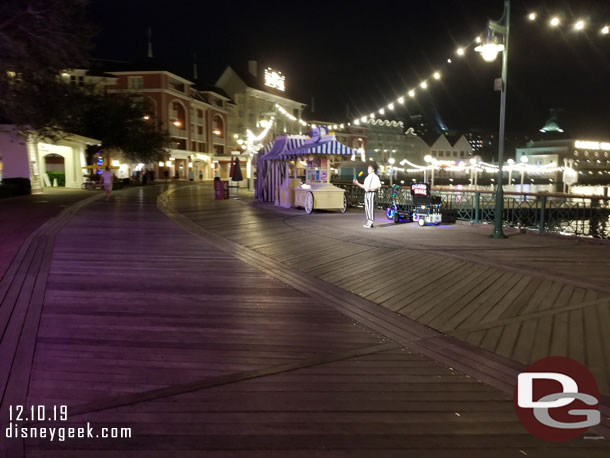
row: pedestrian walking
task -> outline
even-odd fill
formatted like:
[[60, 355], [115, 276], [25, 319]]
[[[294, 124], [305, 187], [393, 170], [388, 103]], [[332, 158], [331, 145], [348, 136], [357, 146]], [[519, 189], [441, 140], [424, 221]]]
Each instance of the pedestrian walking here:
[[101, 174], [101, 178], [105, 191], [105, 200], [108, 201], [110, 196], [111, 191], [113, 186], [114, 176], [109, 167], [107, 166], [106, 165], [105, 171]]
[[375, 173], [375, 169], [374, 165], [370, 164], [368, 166], [368, 175], [365, 179], [363, 184], [359, 183], [357, 179], [352, 180], [354, 184], [365, 190], [364, 198], [365, 208], [365, 215], [368, 221], [364, 225], [365, 228], [373, 228], [374, 219], [375, 197], [377, 192], [381, 187], [381, 183], [379, 178]]

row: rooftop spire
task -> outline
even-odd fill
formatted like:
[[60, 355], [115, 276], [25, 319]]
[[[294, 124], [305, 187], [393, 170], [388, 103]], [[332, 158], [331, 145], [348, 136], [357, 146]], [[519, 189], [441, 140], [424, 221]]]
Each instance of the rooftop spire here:
[[152, 30], [150, 26], [148, 28], [148, 51], [147, 56], [148, 58], [152, 58], [153, 57], [152, 44]]

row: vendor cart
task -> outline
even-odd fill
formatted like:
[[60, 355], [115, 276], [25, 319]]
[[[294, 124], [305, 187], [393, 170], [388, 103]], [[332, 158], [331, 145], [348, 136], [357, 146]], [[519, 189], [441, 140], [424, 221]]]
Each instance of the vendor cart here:
[[337, 210], [344, 214], [347, 209], [347, 199], [344, 190], [328, 183], [316, 183], [309, 185], [304, 185], [294, 190], [295, 194], [295, 207], [303, 207], [306, 213], [311, 213], [314, 209]]
[[277, 206], [304, 208], [309, 215], [314, 209], [337, 210], [343, 213], [347, 210], [347, 199], [345, 195], [345, 190], [330, 183], [332, 167], [332, 162], [336, 157], [345, 156], [351, 157], [356, 151], [338, 142], [333, 135], [323, 135], [327, 132], [322, 127], [318, 133], [312, 133], [310, 137], [298, 136], [286, 136], [277, 138], [273, 145], [269, 145], [259, 161], [259, 173], [263, 174], [262, 179], [258, 185], [257, 196], [260, 200], [266, 201], [273, 200]]

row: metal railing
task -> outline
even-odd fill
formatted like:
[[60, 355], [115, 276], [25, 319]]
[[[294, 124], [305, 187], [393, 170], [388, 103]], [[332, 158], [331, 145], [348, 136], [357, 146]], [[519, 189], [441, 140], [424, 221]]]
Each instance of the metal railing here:
[[[610, 239], [610, 197], [605, 197], [558, 194], [528, 193], [504, 192], [503, 223], [507, 226], [532, 229], [540, 231], [605, 239]], [[493, 225], [495, 216], [495, 191], [459, 190], [440, 188], [432, 191], [432, 195], [440, 195], [442, 199], [442, 213], [447, 220], [453, 219]], [[348, 205], [354, 207], [363, 206], [364, 194], [362, 188], [349, 184], [336, 184], [346, 190]], [[376, 200], [377, 208], [385, 210], [391, 203], [392, 189], [384, 185], [379, 192]], [[408, 210], [412, 203], [409, 187], [401, 187], [397, 197], [398, 209]]]

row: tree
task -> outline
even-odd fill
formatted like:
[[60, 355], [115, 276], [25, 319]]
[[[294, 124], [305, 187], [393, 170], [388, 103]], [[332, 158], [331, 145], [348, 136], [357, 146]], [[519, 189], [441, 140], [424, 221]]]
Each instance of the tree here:
[[90, 89], [82, 89], [80, 95], [81, 99], [77, 101], [78, 108], [62, 123], [62, 127], [67, 131], [102, 140], [104, 149], [113, 150], [121, 150], [125, 158], [134, 162], [150, 163], [161, 159], [163, 155], [167, 152], [166, 148], [169, 144], [169, 135], [148, 115], [153, 111], [146, 100], [136, 95], [124, 94], [100, 94]]
[[57, 124], [64, 117], [69, 106], [65, 101], [75, 91], [59, 77], [62, 71], [71, 68], [85, 68], [88, 62], [88, 50], [91, 46], [94, 30], [86, 21], [86, 0], [3, 0], [0, 4], [0, 74], [0, 114], [15, 124], [32, 127], [42, 136], [53, 136], [57, 129]]
[[100, 139], [105, 149], [122, 149], [125, 158], [140, 162], [151, 162], [160, 158], [169, 142], [168, 136], [150, 120], [145, 120], [144, 115], [151, 112], [144, 102], [132, 96], [115, 94], [102, 95], [93, 88], [74, 85], [61, 76], [65, 70], [89, 67], [88, 51], [92, 44], [94, 29], [86, 20], [86, 0], [1, 0], [0, 8], [0, 115], [25, 130], [35, 132], [38, 137], [56, 140], [69, 132]]

